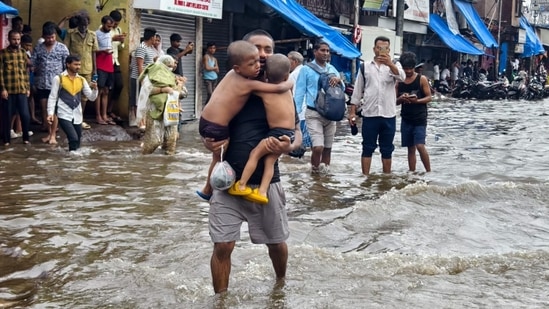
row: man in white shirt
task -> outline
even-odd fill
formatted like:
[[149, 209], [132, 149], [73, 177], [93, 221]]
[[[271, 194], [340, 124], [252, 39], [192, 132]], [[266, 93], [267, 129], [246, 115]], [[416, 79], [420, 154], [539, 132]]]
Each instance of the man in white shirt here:
[[440, 76], [440, 84], [442, 84], [448, 87], [449, 87], [448, 81], [450, 78], [450, 72], [448, 67], [445, 67], [442, 72]]
[[435, 61], [435, 65], [433, 67], [434, 75], [433, 73], [434, 82], [434, 86], [437, 90], [440, 83], [440, 79], [441, 75], [440, 68], [438, 61], [439, 60]]
[[393, 63], [390, 54], [390, 38], [380, 36], [375, 39], [373, 49], [375, 56], [373, 60], [364, 63], [364, 70], [359, 70], [355, 83], [348, 114], [350, 124], [355, 125], [356, 106], [361, 104], [363, 147], [361, 157], [362, 174], [369, 176], [372, 157], [374, 151], [379, 143], [383, 169], [383, 173], [390, 173], [394, 148], [393, 142], [396, 130], [396, 92], [395, 87], [398, 81], [403, 81], [406, 76], [399, 62]]
[[80, 57], [76, 55], [68, 55], [65, 60], [66, 70], [59, 76], [55, 76], [52, 81], [52, 86], [47, 105], [47, 121], [52, 124], [56, 113], [59, 120], [59, 125], [65, 133], [67, 137], [69, 146], [69, 151], [77, 150], [80, 146], [82, 130], [83, 115], [82, 104], [82, 95], [93, 101], [97, 98], [98, 93], [96, 81], [92, 81], [88, 86], [86, 79], [77, 74], [81, 66]]

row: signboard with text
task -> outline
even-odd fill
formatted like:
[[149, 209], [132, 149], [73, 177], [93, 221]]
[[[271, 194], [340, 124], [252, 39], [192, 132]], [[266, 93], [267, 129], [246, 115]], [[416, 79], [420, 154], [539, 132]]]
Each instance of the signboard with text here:
[[177, 13], [202, 17], [216, 19], [222, 19], [222, 14], [223, 0], [134, 0], [134, 8], [141, 9], [146, 9], [159, 10], [173, 13]]
[[[429, 0], [409, 0], [405, 1], [406, 5], [404, 13], [404, 19], [411, 20], [428, 24], [429, 22], [429, 12], [430, 14], [429, 5]], [[393, 8], [397, 8], [397, 0], [393, 0]], [[397, 10], [393, 9], [393, 17], [396, 17], [396, 11]]]

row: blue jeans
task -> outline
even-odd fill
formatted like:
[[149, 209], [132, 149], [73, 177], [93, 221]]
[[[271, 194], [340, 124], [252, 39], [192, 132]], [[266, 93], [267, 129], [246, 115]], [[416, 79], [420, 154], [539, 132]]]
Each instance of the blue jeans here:
[[11, 120], [15, 112], [19, 114], [21, 121], [23, 133], [23, 141], [29, 141], [30, 117], [29, 107], [26, 94], [9, 94], [7, 100], [2, 99], [1, 108], [1, 121], [2, 125], [1, 130], [2, 139], [4, 143], [11, 143], [10, 129], [11, 131]]
[[59, 118], [59, 125], [66, 135], [68, 140], [69, 147], [69, 151], [73, 151], [78, 149], [80, 146], [81, 137], [82, 133], [82, 129], [81, 124], [75, 124], [71, 121]]
[[379, 141], [379, 146], [381, 155], [383, 159], [392, 159], [392, 153], [395, 148], [393, 142], [396, 131], [396, 117], [389, 118], [377, 117], [363, 117], [362, 125], [362, 129], [363, 143], [362, 141], [363, 148], [361, 157], [372, 157], [373, 153], [377, 147], [378, 139]]

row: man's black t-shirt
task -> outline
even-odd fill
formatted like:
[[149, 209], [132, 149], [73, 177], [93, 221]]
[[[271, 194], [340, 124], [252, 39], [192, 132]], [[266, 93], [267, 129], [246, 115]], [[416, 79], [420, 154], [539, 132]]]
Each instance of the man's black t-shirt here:
[[[401, 116], [403, 120], [412, 125], [423, 126], [427, 125], [427, 119], [428, 115], [427, 108], [427, 104], [402, 104], [401, 109]], [[412, 83], [408, 84], [401, 82], [398, 83], [398, 97], [404, 93], [412, 94], [416, 94], [418, 99], [425, 97], [425, 95], [421, 87], [421, 74], [417, 74], [416, 79]]]
[[[229, 125], [230, 131], [230, 137], [229, 146], [225, 158], [235, 171], [238, 180], [240, 179], [250, 153], [268, 133], [269, 127], [266, 116], [266, 112], [261, 98], [252, 94], [240, 112], [233, 118]], [[255, 185], [259, 185], [263, 174], [265, 160], [261, 159], [248, 183]], [[271, 183], [275, 183], [280, 181], [280, 175], [277, 161], [274, 167], [274, 172]], [[296, 111], [295, 124], [299, 123]]]

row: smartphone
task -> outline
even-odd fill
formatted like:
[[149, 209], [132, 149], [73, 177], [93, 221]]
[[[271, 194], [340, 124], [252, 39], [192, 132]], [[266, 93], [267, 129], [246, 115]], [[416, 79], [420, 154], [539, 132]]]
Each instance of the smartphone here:
[[[188, 44], [189, 45], [193, 44], [193, 42], [191, 41], [189, 41]], [[193, 50], [192, 50], [187, 54], [192, 54]]]
[[383, 55], [384, 54], [388, 54], [389, 52], [389, 48], [387, 47], [381, 47], [380, 46], [379, 53]]
[[407, 97], [410, 98], [417, 98], [417, 95], [415, 94], [411, 94]]
[[98, 78], [98, 74], [93, 74], [91, 80], [91, 81], [95, 83], [96, 81], [97, 83]]

